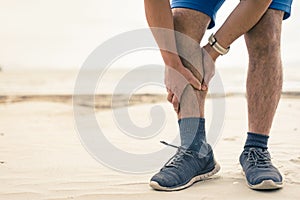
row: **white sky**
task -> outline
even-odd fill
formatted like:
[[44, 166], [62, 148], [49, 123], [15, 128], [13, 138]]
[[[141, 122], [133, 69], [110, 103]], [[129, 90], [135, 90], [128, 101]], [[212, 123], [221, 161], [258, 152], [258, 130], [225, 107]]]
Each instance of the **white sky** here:
[[[43, 0], [0, 0], [0, 66], [5, 69], [25, 69], [29, 68], [50, 69], [60, 69], [79, 68], [90, 53], [103, 42], [114, 36], [126, 31], [147, 27], [142, 0]], [[300, 1], [294, 0], [292, 13], [292, 17], [288, 20], [284, 22], [283, 28], [282, 47], [284, 59], [284, 63], [288, 66], [295, 66], [300, 64], [300, 58], [297, 50], [300, 44], [300, 39], [296, 39], [300, 34]], [[247, 66], [247, 54], [242, 37], [232, 45], [230, 54], [219, 59], [217, 64], [221, 67], [235, 66]], [[129, 67], [154, 63], [158, 63], [162, 64], [162, 60], [157, 52], [151, 52], [139, 52], [134, 55], [129, 55], [117, 61], [113, 66], [120, 67]], [[224, 5], [220, 10], [217, 17], [217, 25], [213, 30], [209, 30], [204, 38], [205, 43], [210, 34], [215, 31], [222, 23], [239, 0], [227, 0]]]

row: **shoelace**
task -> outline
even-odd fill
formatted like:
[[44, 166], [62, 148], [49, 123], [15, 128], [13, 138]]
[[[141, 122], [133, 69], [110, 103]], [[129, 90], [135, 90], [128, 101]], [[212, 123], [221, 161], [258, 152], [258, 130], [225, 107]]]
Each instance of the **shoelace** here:
[[264, 153], [261, 151], [254, 148], [250, 148], [248, 152], [244, 152], [246, 153], [248, 157], [247, 159], [251, 164], [260, 168], [266, 168], [271, 165], [271, 160], [268, 154]]
[[164, 141], [160, 141], [162, 144], [178, 149], [177, 153], [172, 157], [168, 160], [164, 166], [165, 167], [173, 167], [177, 168], [183, 164], [183, 156], [185, 155], [193, 157], [192, 152], [183, 147], [170, 144]]

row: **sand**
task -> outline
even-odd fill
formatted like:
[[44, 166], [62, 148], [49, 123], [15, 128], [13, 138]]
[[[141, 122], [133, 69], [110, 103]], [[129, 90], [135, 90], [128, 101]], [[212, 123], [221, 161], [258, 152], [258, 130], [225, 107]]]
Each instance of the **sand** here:
[[[70, 95], [62, 91], [66, 98], [59, 99], [55, 93], [48, 96], [46, 94], [32, 95], [29, 99], [24, 91], [21, 99], [20, 94], [3, 95], [0, 110], [0, 199], [7, 200], [14, 199], [45, 199], [49, 200], [60, 199], [71, 199], [94, 200], [105, 199], [109, 200], [122, 199], [196, 199], [300, 199], [299, 189], [300, 181], [300, 127], [299, 123], [300, 113], [300, 100], [296, 95], [282, 97], [275, 119], [270, 140], [270, 150], [274, 162], [285, 176], [285, 189], [271, 192], [259, 192], [251, 190], [247, 187], [238, 162], [238, 157], [241, 152], [246, 135], [247, 128], [246, 101], [243, 95], [232, 95], [225, 98], [226, 102], [225, 120], [221, 137], [214, 149], [217, 161], [221, 164], [221, 171], [209, 180], [197, 183], [193, 186], [185, 190], [177, 192], [158, 192], [151, 189], [148, 185], [149, 180], [155, 172], [138, 174], [124, 173], [111, 169], [96, 161], [84, 148], [77, 133], [73, 113], [73, 107], [70, 100]], [[112, 119], [112, 110], [108, 107], [99, 108], [95, 111], [97, 118], [102, 125], [105, 135], [111, 143], [125, 151], [132, 153], [134, 152], [145, 153], [153, 152], [165, 147], [159, 143], [160, 139], [171, 142], [177, 134], [176, 117], [170, 105], [156, 96], [150, 96], [151, 101], [147, 100], [147, 95], [141, 95], [139, 101], [132, 103], [129, 109], [133, 121], [143, 124], [149, 123], [149, 116], [150, 110], [154, 104], [163, 107], [166, 115], [167, 123], [161, 134], [146, 140], [140, 140], [128, 137], [121, 133]], [[207, 106], [207, 114], [211, 112], [212, 99], [208, 99]], [[208, 125], [212, 116], [208, 114]], [[84, 108], [91, 105], [80, 105]], [[17, 101], [7, 100], [17, 98]], [[114, 109], [123, 109], [122, 106]], [[153, 160], [153, 164], [159, 161]], [[172, 153], [176, 150], [171, 148]]]

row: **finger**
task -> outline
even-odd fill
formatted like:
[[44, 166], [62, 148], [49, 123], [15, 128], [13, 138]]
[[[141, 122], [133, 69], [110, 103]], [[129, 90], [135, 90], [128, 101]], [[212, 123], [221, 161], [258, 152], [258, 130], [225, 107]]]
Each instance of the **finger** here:
[[208, 85], [204, 82], [203, 81], [201, 90], [203, 91], [207, 91], [208, 89]]
[[203, 56], [204, 68], [204, 72], [203, 85], [202, 90], [208, 90], [209, 84], [211, 80], [215, 73], [215, 62], [211, 57], [205, 50], [206, 49], [202, 49], [203, 51]]
[[214, 71], [211, 71], [207, 73], [204, 78], [204, 81], [207, 85], [207, 87], [214, 75]]
[[173, 107], [177, 114], [178, 112], [179, 114], [179, 103], [177, 97], [174, 95], [172, 99], [172, 101]]
[[201, 84], [199, 80], [192, 74], [192, 72], [187, 69], [185, 69], [185, 72], [183, 74], [184, 76], [187, 80], [195, 89], [200, 90], [201, 90]]
[[206, 91], [207, 89], [208, 91], [209, 84], [214, 75], [214, 71], [209, 71], [211, 72], [206, 73], [204, 77], [204, 79], [202, 85], [202, 90]]
[[167, 99], [171, 104], [172, 102], [172, 101], [174, 94], [172, 92], [168, 92]]
[[167, 92], [173, 94], [175, 94], [170, 90], [172, 89], [167, 88]]

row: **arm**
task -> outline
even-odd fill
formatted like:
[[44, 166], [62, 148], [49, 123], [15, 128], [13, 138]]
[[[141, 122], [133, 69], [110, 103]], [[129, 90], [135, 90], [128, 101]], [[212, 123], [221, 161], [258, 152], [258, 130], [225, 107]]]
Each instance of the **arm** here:
[[[188, 69], [184, 67], [179, 57], [176, 52], [177, 52], [175, 35], [174, 30], [173, 16], [171, 11], [170, 4], [169, 0], [144, 0], [145, 9], [147, 21], [155, 39], [160, 49], [162, 57], [166, 65], [174, 69], [183, 75], [189, 82], [193, 87], [197, 89], [201, 89], [201, 83]], [[162, 28], [166, 30], [162, 32], [162, 29], [154, 29], [157, 28]]]
[[[170, 30], [174, 30], [173, 18], [170, 7], [169, 0], [144, 0], [145, 10], [147, 21], [150, 28], [154, 27], [161, 28], [169, 29]], [[169, 49], [175, 52], [177, 52], [175, 36], [175, 34], [170, 31], [162, 32], [155, 31], [153, 28], [152, 32], [156, 40], [159, 47], [160, 47], [162, 56], [164, 61], [166, 65], [171, 66], [176, 66], [181, 64], [181, 62], [179, 56], [175, 54], [161, 49]]]
[[[217, 32], [216, 31], [215, 37], [220, 45], [226, 48], [230, 46], [235, 40], [248, 31], [257, 23], [266, 11], [273, 0], [241, 0], [240, 2]], [[214, 60], [220, 55], [208, 44], [204, 47]]]

